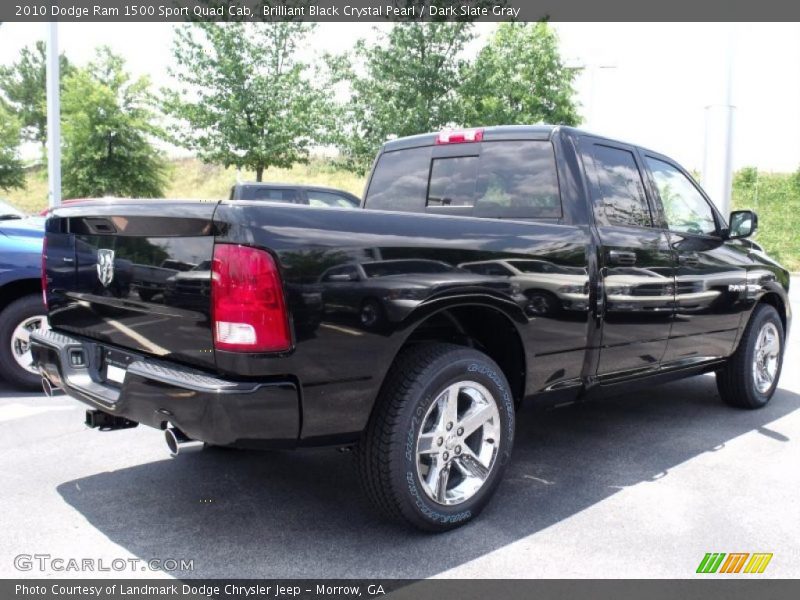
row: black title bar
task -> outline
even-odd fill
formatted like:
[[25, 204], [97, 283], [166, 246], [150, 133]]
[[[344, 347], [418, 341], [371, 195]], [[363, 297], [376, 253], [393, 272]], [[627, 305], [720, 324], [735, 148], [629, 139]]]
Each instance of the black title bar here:
[[721, 2], [706, 0], [671, 0], [664, 2], [633, 0], [329, 0], [1, 0], [0, 5], [0, 22], [61, 21], [70, 22], [143, 22], [220, 21], [245, 21], [264, 22], [288, 20], [324, 22], [449, 21], [535, 21], [539, 20], [608, 22], [615, 21], [800, 21], [800, 3], [789, 0], [728, 0]]

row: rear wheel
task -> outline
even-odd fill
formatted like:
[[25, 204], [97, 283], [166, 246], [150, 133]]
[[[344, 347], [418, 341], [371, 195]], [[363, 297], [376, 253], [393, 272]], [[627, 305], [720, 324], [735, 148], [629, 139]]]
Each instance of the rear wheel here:
[[765, 304], [759, 304], [754, 310], [740, 342], [737, 350], [730, 358], [724, 368], [717, 372], [717, 385], [722, 399], [731, 406], [753, 409], [763, 407], [768, 403], [775, 391], [781, 371], [784, 347], [784, 332], [782, 322], [775, 307]]
[[358, 448], [359, 469], [365, 491], [374, 505], [387, 516], [429, 531], [444, 531], [466, 523], [477, 515], [489, 501], [500, 481], [511, 454], [514, 431], [513, 399], [507, 380], [497, 365], [487, 356], [473, 349], [447, 344], [422, 344], [407, 348], [396, 360], [384, 384], [377, 406]]
[[0, 314], [0, 376], [16, 387], [31, 389], [39, 389], [41, 385], [41, 376], [33, 364], [33, 360], [30, 349], [30, 334], [38, 329], [47, 327], [47, 320], [46, 311], [40, 294], [31, 294], [11, 302]]

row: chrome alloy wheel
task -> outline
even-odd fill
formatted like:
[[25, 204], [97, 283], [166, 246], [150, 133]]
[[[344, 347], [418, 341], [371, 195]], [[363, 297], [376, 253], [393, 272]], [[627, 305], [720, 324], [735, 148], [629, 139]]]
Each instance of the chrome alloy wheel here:
[[474, 496], [483, 486], [494, 466], [500, 445], [501, 427], [497, 401], [485, 386], [473, 381], [461, 381], [448, 387], [435, 397], [424, 418], [417, 437], [416, 450], [417, 474], [423, 489], [428, 497], [435, 502], [444, 505], [457, 505]]
[[777, 374], [781, 349], [781, 344], [778, 330], [774, 323], [768, 321], [761, 329], [757, 337], [753, 357], [753, 377], [756, 388], [762, 394], [767, 393], [772, 386]]
[[47, 329], [49, 328], [46, 315], [35, 315], [25, 319], [19, 323], [12, 333], [11, 338], [11, 353], [17, 363], [28, 372], [38, 374], [38, 371], [33, 364], [33, 360], [30, 348], [30, 334], [42, 328]]

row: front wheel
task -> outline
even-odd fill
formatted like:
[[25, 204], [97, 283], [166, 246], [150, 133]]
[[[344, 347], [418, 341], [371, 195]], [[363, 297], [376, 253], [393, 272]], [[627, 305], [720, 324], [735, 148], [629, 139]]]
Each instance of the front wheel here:
[[753, 409], [763, 407], [769, 402], [777, 387], [782, 365], [784, 346], [784, 329], [779, 314], [773, 306], [761, 303], [754, 310], [740, 342], [737, 350], [729, 359], [724, 368], [717, 372], [717, 386], [722, 399], [728, 404], [735, 407]]
[[421, 344], [405, 349], [394, 363], [384, 383], [376, 408], [358, 448], [359, 468], [364, 488], [372, 503], [385, 515], [427, 531], [444, 531], [464, 524], [480, 513], [496, 490], [511, 454], [514, 432], [514, 403], [508, 382], [497, 364], [484, 354], [469, 348], [447, 344]]

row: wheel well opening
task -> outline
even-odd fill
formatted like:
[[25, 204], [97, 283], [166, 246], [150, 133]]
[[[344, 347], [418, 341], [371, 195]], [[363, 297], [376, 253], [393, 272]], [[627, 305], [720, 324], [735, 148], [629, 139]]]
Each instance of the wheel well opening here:
[[472, 347], [486, 354], [498, 364], [509, 382], [515, 400], [518, 404], [524, 396], [526, 370], [524, 349], [518, 333], [511, 320], [499, 311], [488, 307], [478, 306], [464, 306], [449, 309], [436, 313], [421, 323], [407, 339], [405, 345], [422, 342], [445, 342]]
[[782, 300], [778, 294], [773, 292], [768, 292], [761, 298], [760, 302], [771, 305], [775, 308], [779, 315], [785, 332], [787, 327], [787, 321], [786, 308]]

